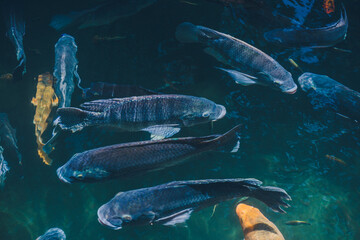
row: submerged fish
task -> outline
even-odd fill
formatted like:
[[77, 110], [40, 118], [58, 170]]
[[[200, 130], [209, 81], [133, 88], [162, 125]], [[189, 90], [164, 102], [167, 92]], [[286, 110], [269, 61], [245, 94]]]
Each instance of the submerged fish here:
[[345, 166], [347, 165], [347, 163], [341, 159], [337, 157], [332, 155], [326, 154], [325, 157], [329, 159], [339, 163]]
[[334, 12], [335, 12], [335, 4], [334, 0], [323, 0], [323, 8], [326, 13], [326, 14], [330, 14]]
[[66, 240], [66, 236], [63, 230], [59, 228], [52, 228], [48, 230], [42, 235], [35, 239], [38, 240]]
[[4, 150], [0, 145], [0, 187], [3, 187], [5, 184], [6, 176], [7, 172], [11, 169], [8, 166], [8, 165], [6, 161], [3, 156], [3, 152]]
[[14, 128], [11, 127], [8, 117], [6, 113], [0, 113], [0, 144], [6, 148], [8, 148], [12, 150], [17, 157], [20, 165], [22, 162], [22, 157], [19, 151], [17, 144], [16, 132]]
[[53, 75], [56, 78], [55, 89], [56, 94], [59, 99], [59, 107], [69, 107], [71, 103], [71, 97], [74, 90], [74, 82], [73, 80], [74, 74], [77, 79], [79, 88], [80, 83], [80, 79], [77, 70], [78, 66], [78, 62], [76, 58], [77, 46], [73, 37], [64, 33], [58, 41], [55, 46], [55, 63]]
[[83, 91], [83, 97], [88, 100], [92, 99], [101, 98], [120, 98], [136, 96], [138, 96], [158, 94], [160, 94], [153, 91], [143, 88], [139, 86], [129, 85], [122, 85], [103, 82], [94, 82], [93, 84], [92, 82], [90, 88], [85, 88]]
[[64, 130], [70, 130], [74, 132], [89, 126], [103, 125], [112, 126], [129, 131], [146, 131], [150, 133], [153, 140], [169, 137], [179, 132], [181, 127], [186, 126], [191, 126], [212, 121], [215, 121], [224, 117], [226, 113], [225, 107], [217, 104], [205, 98], [182, 95], [167, 95], [154, 95], [124, 98], [105, 99], [82, 103], [81, 107], [85, 110], [74, 108], [60, 108], [57, 112], [59, 116], [54, 123], [59, 126]]
[[18, 66], [15, 69], [13, 73], [15, 79], [21, 79], [26, 72], [26, 56], [24, 50], [23, 42], [23, 38], [25, 34], [25, 22], [23, 18], [22, 10], [22, 6], [18, 2], [14, 0], [15, 1], [8, 1], [9, 5], [4, 6], [3, 11], [6, 18], [7, 31], [6, 34], [7, 36], [13, 44], [16, 50], [17, 61], [19, 62]]
[[284, 240], [283, 236], [275, 224], [270, 221], [261, 213], [259, 209], [253, 207], [245, 204], [239, 204], [236, 209], [236, 212], [239, 218], [242, 228], [245, 240]]
[[306, 72], [300, 76], [298, 80], [301, 87], [307, 94], [311, 101], [311, 102], [315, 109], [326, 109], [347, 117], [356, 121], [360, 121], [360, 93], [349, 88], [325, 75], [320, 75], [312, 73]]
[[284, 224], [289, 225], [296, 226], [301, 225], [311, 225], [309, 222], [297, 220], [292, 220], [294, 221], [289, 221]]
[[305, 47], [320, 48], [333, 46], [338, 43], [345, 39], [348, 27], [348, 21], [345, 8], [342, 4], [341, 16], [340, 19], [336, 22], [328, 26], [319, 28], [310, 28], [300, 27], [281, 29], [275, 29], [264, 34], [265, 39], [269, 42], [283, 46], [288, 47]]
[[181, 42], [187, 43], [194, 42], [202, 43], [209, 48], [204, 49], [206, 53], [214, 57], [219, 61], [234, 68], [235, 70], [231, 69], [217, 68], [229, 74], [236, 82], [245, 86], [256, 84], [268, 86], [286, 93], [292, 94], [296, 92], [297, 86], [294, 82], [291, 73], [284, 69], [281, 65], [268, 55], [256, 48], [244, 42], [229, 35], [201, 26], [196, 26], [190, 23], [184, 23], [178, 25], [176, 32], [176, 38]]
[[84, 28], [100, 26], [110, 24], [123, 17], [134, 15], [143, 9], [155, 3], [158, 0], [122, 0], [118, 1], [115, 0], [102, 4], [93, 8], [77, 12], [71, 12], [65, 15], [57, 15], [53, 17], [51, 21], [50, 26], [57, 30], [60, 30], [72, 26], [77, 26], [78, 29], [84, 29]]
[[237, 152], [240, 144], [239, 135], [240, 126], [237, 126], [223, 135], [216, 135], [201, 137], [191, 137], [168, 139], [153, 141], [145, 141], [113, 145], [95, 149], [76, 154], [64, 165], [57, 170], [57, 174], [60, 179], [65, 182], [70, 183], [78, 181], [96, 181], [118, 177], [133, 176], [137, 174], [142, 174], [148, 171], [158, 170], [181, 163], [184, 159], [206, 151], [222, 151]]
[[176, 181], [152, 187], [123, 192], [118, 193], [114, 198], [99, 208], [97, 213], [99, 222], [115, 230], [121, 229], [123, 226], [137, 224], [153, 224], [174, 225], [179, 223], [183, 223], [190, 218], [192, 212], [202, 208], [211, 206], [226, 200], [247, 196], [255, 198], [265, 203], [274, 211], [284, 212], [280, 206], [290, 206], [283, 200], [291, 200], [290, 196], [283, 189], [275, 187], [263, 187], [261, 182], [255, 179], [211, 179], [208, 180]]

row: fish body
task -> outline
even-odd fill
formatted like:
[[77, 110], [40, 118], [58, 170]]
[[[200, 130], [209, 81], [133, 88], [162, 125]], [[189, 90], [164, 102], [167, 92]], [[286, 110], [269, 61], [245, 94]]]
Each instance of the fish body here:
[[214, 135], [202, 137], [192, 137], [168, 139], [119, 144], [95, 149], [76, 154], [64, 165], [57, 170], [57, 174], [60, 180], [69, 183], [80, 181], [90, 182], [120, 177], [139, 175], [149, 171], [158, 170], [181, 163], [184, 159], [206, 151], [222, 151], [237, 152], [240, 144], [239, 137], [240, 126], [237, 126], [223, 135]]
[[295, 221], [290, 221], [286, 222], [286, 225], [298, 226], [299, 225], [311, 225], [309, 222], [297, 220], [293, 220]]
[[51, 21], [50, 26], [57, 30], [61, 30], [67, 27], [73, 26], [77, 26], [78, 29], [83, 29], [91, 27], [95, 27], [110, 24], [123, 17], [126, 17], [134, 15], [143, 9], [155, 3], [158, 0], [121, 0], [117, 1], [111, 1], [92, 8], [77, 12], [71, 12], [65, 15], [57, 15], [53, 17]]
[[15, 130], [10, 124], [8, 117], [6, 113], [0, 113], [0, 144], [6, 148], [10, 148], [16, 155], [20, 165], [22, 161], [22, 157], [19, 151], [17, 144], [16, 132]]
[[56, 78], [55, 89], [56, 94], [59, 99], [59, 107], [69, 107], [71, 103], [71, 97], [74, 90], [74, 74], [78, 80], [78, 84], [80, 83], [80, 79], [77, 72], [78, 62], [76, 58], [77, 46], [73, 37], [64, 33], [58, 41], [55, 46], [55, 63], [53, 75]]
[[5, 159], [4, 160], [3, 153], [4, 149], [0, 146], [0, 187], [4, 187], [7, 173], [10, 169], [8, 166], [8, 164]]
[[59, 116], [55, 121], [55, 124], [60, 126], [64, 130], [78, 131], [87, 126], [106, 125], [129, 131], [146, 131], [151, 133], [152, 140], [169, 137], [179, 132], [181, 127], [186, 126], [191, 126], [218, 120], [225, 116], [226, 110], [224, 106], [216, 104], [208, 99], [198, 97], [182, 95], [167, 95], [152, 95], [135, 97], [106, 99], [93, 101], [83, 103], [80, 107], [83, 109], [73, 108], [60, 108], [57, 112]]
[[284, 237], [274, 223], [269, 220], [261, 213], [259, 209], [253, 207], [245, 204], [239, 204], [236, 209], [236, 212], [239, 218], [242, 229], [244, 234], [245, 240], [284, 240]]
[[298, 27], [292, 28], [279, 29], [275, 29], [264, 34], [265, 39], [269, 42], [283, 46], [288, 47], [307, 47], [318, 48], [331, 47], [345, 39], [348, 27], [348, 21], [346, 11], [344, 6], [342, 5], [341, 15], [338, 21], [325, 27], [317, 28]]
[[192, 212], [202, 208], [214, 205], [223, 201], [246, 196], [253, 197], [263, 202], [275, 211], [283, 212], [280, 206], [290, 206], [282, 200], [291, 200], [290, 196], [282, 189], [274, 187], [266, 187], [260, 186], [261, 182], [255, 179], [211, 179], [207, 180], [176, 181], [152, 187], [123, 192], [118, 193], [115, 197], [98, 209], [98, 219], [100, 223], [116, 230], [128, 225], [141, 224], [154, 224], [173, 225], [183, 223], [190, 218]]
[[218, 68], [227, 73], [238, 83], [246, 86], [256, 84], [264, 85], [283, 92], [291, 94], [296, 92], [297, 86], [294, 82], [291, 73], [286, 70], [276, 61], [268, 55], [247, 43], [226, 34], [201, 26], [196, 26], [190, 23], [184, 23], [178, 25], [176, 32], [176, 38], [181, 42], [187, 43], [194, 42], [200, 43], [206, 46], [205, 52], [214, 57], [219, 61], [235, 69], [230, 69]]
[[347, 165], [347, 163], [341, 159], [337, 157], [332, 155], [326, 154], [325, 157], [329, 159], [339, 163], [345, 166]]
[[83, 92], [83, 96], [86, 100], [90, 100], [102, 98], [102, 99], [107, 98], [120, 98], [136, 96], [138, 96], [158, 94], [160, 94], [153, 91], [143, 88], [139, 86], [129, 85], [122, 85], [103, 82], [94, 82], [93, 84], [92, 82], [90, 88], [86, 88]]
[[38, 240], [66, 240], [66, 236], [63, 230], [59, 228], [52, 228], [48, 230], [42, 235], [35, 239]]
[[356, 121], [360, 121], [360, 93], [349, 88], [325, 75], [321, 75], [307, 72], [300, 76], [298, 80], [302, 89], [306, 92], [308, 96], [311, 100], [311, 102], [315, 109], [324, 109], [332, 111], [347, 117]]

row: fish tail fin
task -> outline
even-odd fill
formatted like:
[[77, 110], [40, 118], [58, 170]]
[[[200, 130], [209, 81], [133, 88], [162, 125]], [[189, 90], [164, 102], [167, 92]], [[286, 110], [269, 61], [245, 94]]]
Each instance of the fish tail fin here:
[[48, 25], [56, 30], [59, 30], [63, 29], [71, 24], [83, 14], [82, 12], [72, 12], [68, 14], [64, 14], [56, 15], [52, 18], [50, 24]]
[[240, 133], [241, 125], [238, 125], [234, 127], [234, 128], [214, 139], [203, 142], [210, 144], [215, 151], [226, 152], [236, 152], [239, 150], [240, 146]]
[[277, 187], [267, 186], [258, 186], [255, 190], [251, 195], [251, 197], [253, 197], [263, 202], [274, 211], [276, 212], [285, 213], [285, 211], [280, 207], [289, 207], [290, 205], [283, 200], [291, 200], [291, 198], [287, 193], [286, 191], [282, 189]]
[[199, 42], [199, 36], [202, 32], [201, 31], [198, 27], [193, 24], [188, 22], [183, 22], [185, 23], [182, 23], [177, 27], [175, 35], [177, 40], [180, 42], [184, 43], [188, 43]]
[[54, 125], [58, 125], [61, 129], [66, 130], [70, 130], [73, 132], [75, 132], [87, 126], [96, 125], [99, 120], [102, 119], [102, 113], [100, 112], [92, 112], [83, 110], [76, 108], [70, 107], [67, 107], [63, 108], [59, 108], [57, 111], [58, 118], [54, 121]]

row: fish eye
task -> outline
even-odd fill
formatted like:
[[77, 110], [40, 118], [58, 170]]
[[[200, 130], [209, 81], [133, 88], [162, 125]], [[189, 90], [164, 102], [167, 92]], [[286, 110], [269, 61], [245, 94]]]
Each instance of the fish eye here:
[[207, 118], [211, 115], [210, 114], [209, 112], [204, 112], [202, 115], [202, 117]]
[[133, 219], [132, 218], [130, 215], [123, 215], [122, 218], [124, 221], [129, 222]]

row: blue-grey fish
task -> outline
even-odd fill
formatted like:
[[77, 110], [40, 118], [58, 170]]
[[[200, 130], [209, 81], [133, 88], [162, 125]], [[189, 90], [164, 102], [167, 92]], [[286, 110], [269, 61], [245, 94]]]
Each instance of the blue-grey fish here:
[[143, 9], [155, 3], [158, 0], [114, 0], [109, 2], [108, 2], [92, 8], [77, 12], [70, 12], [69, 14], [61, 15], [57, 15], [53, 17], [51, 21], [50, 26], [57, 30], [60, 30], [72, 26], [77, 26], [78, 29], [82, 29], [90, 27], [95, 27], [110, 24], [123, 17], [134, 15]]
[[341, 15], [340, 19], [336, 22], [328, 26], [317, 28], [298, 27], [281, 29], [275, 29], [264, 34], [265, 39], [269, 42], [283, 46], [288, 47], [306, 47], [317, 48], [330, 47], [335, 45], [345, 39], [348, 27], [348, 21], [344, 5], [342, 5]]
[[343, 116], [345, 116], [356, 121], [360, 121], [360, 93], [349, 88], [325, 75], [320, 75], [312, 73], [306, 72], [300, 76], [298, 80], [301, 87], [308, 95], [315, 109], [325, 109], [333, 111]]
[[214, 135], [202, 137], [190, 137], [136, 142], [113, 145], [95, 149], [76, 154], [64, 165], [57, 170], [57, 174], [60, 180], [64, 182], [71, 183], [79, 181], [90, 182], [120, 177], [133, 176], [137, 174], [143, 174], [147, 172], [161, 169], [178, 164], [182, 163], [184, 159], [206, 151], [222, 151], [237, 152], [240, 144], [239, 137], [240, 126], [237, 126], [223, 135]]
[[279, 212], [285, 212], [280, 206], [290, 206], [283, 200], [291, 200], [290, 196], [282, 188], [259, 186], [263, 183], [255, 179], [212, 179], [208, 180], [176, 181], [152, 187], [123, 192], [118, 193], [114, 198], [99, 208], [97, 213], [99, 222], [115, 230], [121, 229], [124, 226], [138, 224], [154, 224], [173, 225], [183, 223], [190, 218], [192, 212], [230, 199], [245, 197], [253, 197], [263, 202], [273, 210]]
[[58, 41], [55, 46], [55, 63], [53, 75], [56, 78], [55, 89], [56, 94], [59, 99], [59, 108], [65, 107], [69, 107], [71, 103], [71, 97], [74, 90], [74, 74], [78, 81], [78, 85], [80, 88], [80, 79], [77, 70], [78, 66], [78, 62], [76, 58], [77, 46], [73, 37], [64, 33]]
[[153, 91], [143, 88], [139, 86], [118, 84], [115, 84], [103, 82], [94, 82], [93, 84], [92, 82], [90, 88], [87, 88], [83, 89], [83, 97], [87, 100], [110, 98], [121, 98], [135, 96], [151, 95], [156, 94], [160, 94]]
[[59, 228], [51, 228], [48, 230], [42, 235], [35, 239], [38, 240], [66, 240], [66, 236], [63, 230]]
[[178, 26], [176, 32], [176, 38], [181, 42], [187, 43], [194, 42], [202, 43], [208, 47], [204, 51], [214, 57], [219, 61], [235, 69], [230, 69], [218, 68], [229, 74], [236, 82], [245, 86], [256, 84], [268, 86], [286, 93], [292, 94], [296, 92], [297, 86], [294, 82], [291, 73], [286, 70], [276, 61], [268, 55], [247, 43], [226, 34], [201, 26], [196, 26], [190, 23], [185, 22]]
[[26, 72], [26, 56], [24, 50], [23, 42], [23, 38], [25, 34], [25, 22], [23, 18], [22, 9], [22, 5], [15, 0], [7, 2], [9, 3], [2, 7], [4, 12], [7, 30], [6, 34], [7, 36], [13, 44], [16, 50], [16, 56], [19, 63], [15, 69], [13, 73], [14, 79], [21, 79]]
[[80, 130], [88, 126], [104, 125], [116, 127], [128, 131], [146, 131], [150, 133], [153, 140], [169, 137], [179, 132], [181, 127], [194, 125], [218, 120], [225, 116], [226, 110], [224, 106], [216, 104], [208, 99], [198, 97], [182, 95], [167, 95], [152, 95], [135, 97], [106, 99], [86, 102], [79, 106], [83, 109], [73, 108], [61, 108], [57, 110], [58, 118], [53, 122], [64, 130], [70, 130], [73, 132]]
[[8, 164], [5, 159], [4, 160], [3, 153], [4, 149], [0, 146], [0, 187], [3, 187], [5, 184], [6, 176], [7, 172], [11, 169], [8, 166]]
[[20, 165], [22, 162], [22, 157], [19, 151], [17, 144], [16, 132], [15, 130], [10, 124], [8, 117], [6, 113], [0, 113], [0, 144], [6, 148], [4, 149], [10, 149], [17, 157]]

